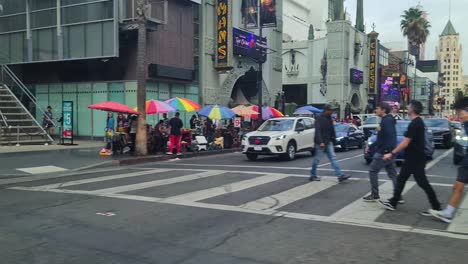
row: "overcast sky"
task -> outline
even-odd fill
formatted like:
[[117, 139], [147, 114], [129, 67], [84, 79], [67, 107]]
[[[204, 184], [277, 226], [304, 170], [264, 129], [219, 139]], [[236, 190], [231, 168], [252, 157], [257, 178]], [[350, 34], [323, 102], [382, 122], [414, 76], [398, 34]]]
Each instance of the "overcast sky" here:
[[[449, 19], [449, 0], [364, 0], [364, 17], [366, 25], [366, 31], [370, 33], [372, 23], [375, 23], [377, 32], [381, 34], [379, 37], [382, 43], [389, 42], [400, 41], [404, 40], [400, 29], [401, 13], [410, 7], [415, 7], [420, 1], [421, 4], [428, 13], [428, 19], [432, 26], [430, 35], [429, 35], [426, 47], [426, 59], [435, 59], [435, 48], [438, 44], [439, 35], [441, 34]], [[468, 23], [468, 0], [452, 0], [451, 19], [456, 31], [460, 34], [461, 45], [468, 43], [468, 27], [464, 26]], [[356, 5], [356, 0], [345, 0], [345, 6], [352, 17], [353, 24], [355, 23]], [[468, 76], [468, 50], [463, 53], [464, 70], [464, 74]]]

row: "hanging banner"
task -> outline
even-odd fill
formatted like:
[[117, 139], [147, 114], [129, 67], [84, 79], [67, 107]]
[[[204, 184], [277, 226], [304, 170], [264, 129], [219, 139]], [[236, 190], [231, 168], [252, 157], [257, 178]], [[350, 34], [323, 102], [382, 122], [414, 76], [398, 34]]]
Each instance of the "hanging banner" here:
[[226, 70], [232, 68], [232, 37], [232, 0], [216, 0], [216, 26], [217, 30], [216, 45], [216, 63], [215, 68], [219, 70]]
[[373, 38], [375, 39], [370, 39], [370, 55], [369, 74], [369, 89], [368, 93], [371, 94], [375, 94], [376, 78], [376, 63], [377, 55], [376, 57], [377, 51], [377, 39]]
[[71, 101], [63, 101], [62, 107], [63, 123], [62, 138], [64, 139], [68, 139], [73, 140], [73, 102]]
[[277, 22], [276, 19], [276, 0], [261, 0], [260, 11], [260, 26], [263, 27], [276, 27]]
[[243, 0], [242, 3], [242, 21], [245, 28], [249, 28], [250, 29], [254, 28], [258, 28], [258, 0]]

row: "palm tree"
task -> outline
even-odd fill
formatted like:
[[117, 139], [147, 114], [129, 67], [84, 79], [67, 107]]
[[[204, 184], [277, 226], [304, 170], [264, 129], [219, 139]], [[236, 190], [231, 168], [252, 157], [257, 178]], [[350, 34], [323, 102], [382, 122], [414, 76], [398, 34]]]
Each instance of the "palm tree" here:
[[146, 37], [147, 31], [146, 26], [147, 20], [146, 13], [148, 6], [148, 0], [137, 0], [137, 20], [138, 24], [137, 57], [137, 104], [140, 114], [138, 118], [138, 123], [135, 146], [136, 155], [145, 155], [148, 153], [147, 146], [146, 113], [146, 86], [147, 74], [146, 51]]
[[403, 15], [401, 15], [402, 19], [400, 24], [403, 35], [408, 38], [408, 44], [419, 47], [421, 44], [425, 43], [430, 32], [429, 30], [431, 26], [429, 22], [423, 17], [423, 11], [417, 8], [412, 8], [404, 11]]

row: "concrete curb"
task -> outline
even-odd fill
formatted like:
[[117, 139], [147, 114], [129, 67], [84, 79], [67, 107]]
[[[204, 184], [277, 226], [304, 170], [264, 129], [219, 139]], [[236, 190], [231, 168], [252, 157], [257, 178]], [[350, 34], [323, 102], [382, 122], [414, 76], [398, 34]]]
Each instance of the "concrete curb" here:
[[[117, 160], [113, 160], [113, 166], [119, 166], [134, 165], [144, 163], [161, 161], [170, 160], [174, 159], [177, 156], [173, 155], [157, 155], [159, 156], [154, 156], [134, 157]], [[189, 158], [207, 156], [233, 153], [241, 151], [241, 148], [234, 148], [232, 149], [226, 149], [214, 151], [191, 152], [184, 153], [180, 158]]]

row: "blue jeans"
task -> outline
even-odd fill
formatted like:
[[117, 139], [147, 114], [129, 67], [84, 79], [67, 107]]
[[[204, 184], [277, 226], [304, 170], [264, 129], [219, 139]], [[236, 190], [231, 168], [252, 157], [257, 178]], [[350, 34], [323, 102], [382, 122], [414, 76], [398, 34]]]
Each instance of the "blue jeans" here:
[[339, 166], [336, 160], [336, 155], [334, 151], [334, 147], [333, 143], [329, 143], [324, 149], [320, 148], [320, 145], [316, 144], [315, 145], [315, 153], [314, 160], [312, 165], [311, 174], [312, 178], [317, 176], [317, 168], [324, 153], [325, 154], [326, 154], [332, 166], [335, 171], [337, 177], [339, 177], [343, 176], [343, 175]]

